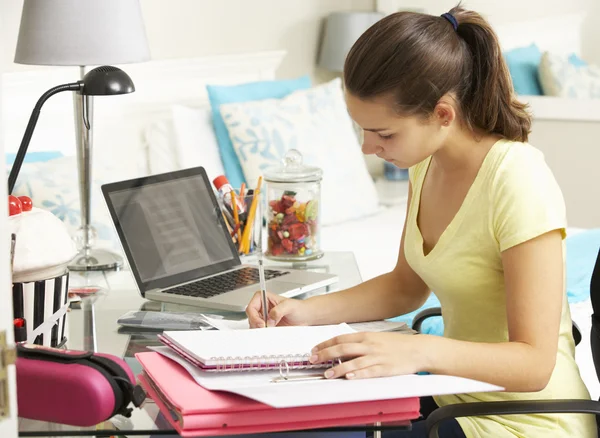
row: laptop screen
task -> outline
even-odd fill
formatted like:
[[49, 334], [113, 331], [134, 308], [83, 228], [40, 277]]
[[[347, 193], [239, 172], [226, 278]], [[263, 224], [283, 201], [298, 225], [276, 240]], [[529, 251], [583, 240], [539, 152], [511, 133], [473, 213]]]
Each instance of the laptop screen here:
[[239, 260], [224, 224], [223, 219], [211, 186], [203, 172], [193, 174], [192, 169], [105, 185], [103, 191], [122, 243], [142, 291], [158, 287], [162, 288], [192, 280], [227, 269], [238, 264]]

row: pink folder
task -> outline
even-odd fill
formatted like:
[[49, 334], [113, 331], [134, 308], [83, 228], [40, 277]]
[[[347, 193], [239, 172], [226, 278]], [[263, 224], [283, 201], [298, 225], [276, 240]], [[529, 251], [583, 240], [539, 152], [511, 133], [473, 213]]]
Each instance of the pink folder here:
[[372, 424], [376, 422], [405, 422], [419, 417], [419, 401], [418, 397], [400, 399], [278, 409], [256, 401], [232, 393], [217, 391], [210, 391], [197, 384], [185, 369], [175, 362], [154, 351], [135, 354], [146, 373], [138, 376], [139, 381], [173, 427], [181, 436], [205, 436], [212, 435], [258, 433], [327, 427]]

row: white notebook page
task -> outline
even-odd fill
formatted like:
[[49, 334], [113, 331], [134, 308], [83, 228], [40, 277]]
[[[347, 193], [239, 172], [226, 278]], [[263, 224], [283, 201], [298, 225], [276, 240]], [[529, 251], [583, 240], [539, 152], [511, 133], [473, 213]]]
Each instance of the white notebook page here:
[[[275, 384], [271, 380], [279, 375], [278, 371], [216, 373], [204, 371], [188, 363], [167, 347], [151, 347], [151, 349], [158, 352], [183, 366], [198, 384], [210, 390], [222, 390], [242, 395], [277, 408], [285, 408], [354, 402], [449, 394], [456, 394], [495, 391], [503, 391], [502, 387], [465, 378], [441, 375], [406, 375], [367, 379], [347, 380], [343, 378], [323, 380], [289, 381]], [[323, 370], [297, 370], [293, 372], [294, 376], [323, 372]]]
[[249, 358], [262, 358], [266, 362], [278, 362], [279, 358], [287, 357], [294, 358], [310, 355], [311, 349], [318, 344], [339, 335], [356, 332], [346, 324], [337, 325], [278, 327], [242, 330], [181, 331], [166, 331], [162, 334], [170, 341], [203, 363], [208, 366], [222, 363], [223, 359], [235, 360], [239, 363], [254, 362]]

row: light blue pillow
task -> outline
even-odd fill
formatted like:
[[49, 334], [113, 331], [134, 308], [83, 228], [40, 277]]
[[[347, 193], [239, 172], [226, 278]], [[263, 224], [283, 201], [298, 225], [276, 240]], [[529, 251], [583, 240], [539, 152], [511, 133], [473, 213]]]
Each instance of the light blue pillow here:
[[[53, 159], [62, 157], [64, 155], [59, 151], [40, 151], [38, 152], [27, 152], [24, 159], [23, 163], [45, 162]], [[6, 153], [6, 166], [12, 166], [16, 158], [17, 153]]]
[[512, 80], [515, 92], [520, 95], [544, 95], [538, 77], [538, 67], [541, 59], [542, 53], [535, 43], [529, 46], [510, 50], [504, 53], [504, 55]]
[[297, 90], [310, 88], [312, 84], [310, 77], [307, 75], [294, 79], [262, 81], [229, 86], [217, 85], [207, 85], [207, 90], [212, 112], [213, 122], [215, 133], [220, 150], [222, 160], [226, 175], [233, 187], [239, 187], [245, 180], [244, 175], [219, 109], [221, 104], [236, 103], [268, 99], [280, 99]]
[[569, 56], [568, 60], [570, 64], [576, 67], [585, 67], [589, 64], [574, 53]]

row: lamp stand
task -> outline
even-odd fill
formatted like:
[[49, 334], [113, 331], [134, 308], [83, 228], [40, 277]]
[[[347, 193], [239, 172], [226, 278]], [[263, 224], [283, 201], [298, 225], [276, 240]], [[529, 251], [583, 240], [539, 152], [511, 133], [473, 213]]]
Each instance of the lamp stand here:
[[[91, 210], [90, 201], [91, 197], [92, 147], [93, 95], [84, 95], [79, 92], [74, 92], [74, 114], [76, 134], [76, 141], [81, 214], [81, 226], [78, 231], [75, 240], [79, 251], [68, 269], [75, 271], [93, 271], [116, 270], [122, 267], [123, 259], [119, 255], [104, 249], [93, 248], [97, 233], [91, 223]], [[82, 80], [85, 74], [85, 66], [80, 66], [80, 75]]]

